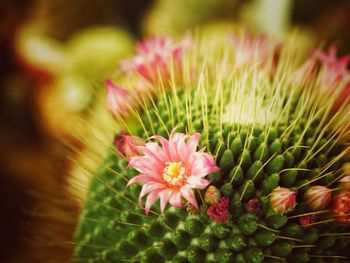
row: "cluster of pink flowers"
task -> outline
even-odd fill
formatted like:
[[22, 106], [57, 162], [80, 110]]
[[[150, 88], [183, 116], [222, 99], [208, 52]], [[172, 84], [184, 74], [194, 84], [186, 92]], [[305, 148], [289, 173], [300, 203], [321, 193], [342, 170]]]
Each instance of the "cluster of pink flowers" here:
[[[334, 220], [345, 226], [350, 226], [350, 191], [344, 189], [332, 199], [332, 190], [325, 186], [312, 186], [304, 193], [304, 199], [308, 207], [313, 211], [319, 211], [326, 208], [330, 203], [331, 205], [330, 210]], [[275, 211], [282, 214], [292, 212], [296, 204], [296, 193], [287, 188], [282, 187], [278, 187], [270, 194], [270, 204]], [[307, 227], [316, 222], [317, 218], [316, 214], [310, 214], [299, 218], [299, 224], [304, 227]], [[254, 205], [256, 201], [253, 199], [247, 203], [247, 211], [254, 211]]]
[[[154, 203], [159, 199], [162, 213], [168, 203], [175, 207], [182, 207], [187, 204], [195, 209], [199, 209], [194, 190], [207, 188], [211, 182], [206, 179], [207, 175], [218, 170], [213, 157], [202, 149], [198, 149], [200, 134], [196, 133], [189, 135], [172, 131], [168, 140], [158, 135], [151, 137], [147, 143], [140, 138], [123, 133], [115, 137], [115, 144], [118, 155], [129, 161], [129, 166], [137, 170], [140, 174], [130, 179], [127, 186], [136, 183], [142, 184], [142, 189], [138, 199], [141, 205], [143, 197], [147, 195], [145, 206], [146, 215]], [[107, 92], [107, 108], [116, 118], [127, 118], [132, 110], [140, 105], [139, 95], [155, 93], [144, 87], [161, 82], [166, 85], [173, 76], [182, 76], [182, 69], [183, 57], [191, 44], [189, 37], [176, 44], [169, 38], [153, 37], [137, 44], [135, 56], [121, 62], [121, 70], [129, 74], [134, 74], [142, 76], [141, 85], [130, 90], [115, 84], [110, 80], [106, 80]], [[350, 56], [337, 58], [336, 49], [333, 45], [327, 52], [316, 50], [311, 57], [303, 66], [299, 72], [301, 78], [306, 78], [317, 75], [321, 91], [331, 92], [340, 87], [339, 97], [336, 101], [334, 107], [339, 108], [350, 96], [350, 71], [346, 68], [350, 60]], [[350, 191], [343, 191], [332, 199], [332, 190], [324, 186], [312, 186], [304, 193], [304, 198], [308, 207], [313, 211], [318, 211], [324, 209], [332, 202], [331, 211], [336, 220], [345, 225], [350, 225]], [[232, 41], [235, 52], [235, 67], [247, 65], [264, 63], [269, 56], [277, 53], [278, 45], [271, 45], [266, 37], [254, 38], [247, 33], [243, 38], [232, 35]], [[219, 190], [211, 185], [207, 190], [205, 196], [205, 202], [210, 206], [207, 211], [208, 216], [217, 223], [226, 223], [229, 217], [229, 199], [221, 196]], [[270, 195], [270, 204], [275, 211], [282, 214], [292, 212], [296, 205], [296, 192], [284, 187], [277, 187]], [[246, 211], [255, 213], [261, 210], [261, 202], [257, 199], [251, 199], [246, 205]], [[311, 215], [299, 218], [299, 222], [304, 228], [316, 221], [316, 216]], [[349, 185], [350, 174], [339, 180], [340, 184]]]

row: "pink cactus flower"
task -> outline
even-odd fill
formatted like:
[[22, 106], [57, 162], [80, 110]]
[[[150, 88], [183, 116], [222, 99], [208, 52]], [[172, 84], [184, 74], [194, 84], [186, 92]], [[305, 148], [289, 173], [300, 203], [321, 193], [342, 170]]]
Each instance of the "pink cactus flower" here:
[[317, 218], [317, 216], [315, 215], [308, 215], [306, 216], [300, 217], [299, 220], [299, 225], [301, 225], [301, 227], [306, 228], [310, 227], [312, 224], [316, 222]]
[[274, 53], [277, 49], [278, 45], [271, 45], [269, 39], [265, 36], [261, 36], [255, 37], [248, 33], [246, 33], [242, 36], [238, 36], [240, 35], [233, 34], [231, 38], [233, 45], [235, 56], [235, 61], [236, 67], [238, 67], [251, 64], [264, 62], [268, 57], [270, 55]]
[[132, 108], [137, 104], [135, 97], [132, 92], [127, 89], [124, 88], [114, 84], [111, 80], [106, 80], [105, 83], [106, 83], [107, 93], [107, 108], [110, 113], [115, 117], [117, 118], [121, 117], [123, 118], [128, 117], [130, 113]]
[[310, 209], [315, 211], [324, 209], [329, 203], [331, 201], [332, 195], [332, 190], [327, 187], [323, 186], [312, 186], [305, 192], [304, 197], [307, 204]]
[[293, 211], [296, 204], [296, 193], [287, 188], [282, 187], [278, 187], [273, 190], [273, 191], [270, 196], [270, 203], [272, 207], [276, 212], [284, 214]]
[[166, 85], [171, 73], [171, 64], [174, 64], [174, 73], [178, 74], [181, 69], [182, 59], [186, 50], [191, 46], [191, 40], [189, 37], [185, 37], [180, 43], [174, 43], [170, 38], [154, 36], [137, 44], [136, 49], [136, 56], [121, 62], [120, 66], [123, 71], [129, 73], [137, 72], [147, 80], [152, 83], [156, 83], [160, 80]]
[[312, 56], [321, 63], [321, 84], [323, 89], [329, 89], [337, 85], [343, 81], [348, 81], [350, 76], [347, 66], [350, 60], [350, 55], [344, 56], [338, 59], [337, 56], [337, 49], [335, 45], [334, 45], [329, 48], [328, 52], [324, 52], [321, 50], [316, 50]]
[[226, 223], [229, 217], [229, 199], [226, 197], [222, 197], [219, 203], [215, 204], [214, 204], [208, 208], [207, 213], [210, 218], [214, 221], [220, 224]]
[[343, 191], [337, 195], [333, 198], [331, 212], [335, 219], [337, 221], [342, 225], [350, 227], [350, 191]]
[[253, 213], [257, 213], [258, 212], [262, 209], [262, 205], [260, 201], [259, 200], [255, 198], [256, 199], [253, 199], [249, 200], [247, 204], [246, 203], [246, 208], [247, 212]]
[[301, 67], [297, 72], [295, 79], [301, 83], [303, 83], [311, 77], [315, 77], [318, 72], [319, 74], [319, 81], [320, 87], [323, 92], [335, 94], [338, 96], [334, 104], [334, 109], [337, 110], [346, 100], [349, 104], [350, 88], [350, 72], [347, 68], [350, 61], [350, 56], [348, 55], [344, 56], [340, 58], [337, 57], [337, 50], [335, 44], [329, 48], [327, 52], [320, 50], [315, 50], [311, 57]]
[[115, 146], [117, 154], [122, 158], [128, 160], [132, 157], [134, 156], [143, 155], [140, 151], [139, 147], [144, 145], [145, 141], [141, 138], [134, 136], [129, 135], [124, 132], [121, 133], [115, 136], [114, 141]]
[[137, 182], [143, 184], [139, 199], [140, 204], [143, 197], [148, 194], [145, 205], [145, 211], [148, 215], [151, 206], [156, 200], [160, 198], [160, 206], [162, 213], [168, 202], [173, 206], [178, 208], [183, 206], [183, 199], [197, 209], [199, 208], [194, 194], [193, 189], [205, 189], [211, 182], [204, 178], [209, 174], [218, 170], [213, 157], [202, 150], [197, 151], [200, 136], [199, 132], [192, 135], [186, 135], [182, 133], [174, 133], [173, 129], [168, 140], [158, 135], [150, 138], [160, 142], [160, 145], [155, 142], [150, 142], [139, 148], [143, 155], [131, 157], [129, 165], [138, 171], [140, 175], [134, 177], [128, 182], [127, 186]]

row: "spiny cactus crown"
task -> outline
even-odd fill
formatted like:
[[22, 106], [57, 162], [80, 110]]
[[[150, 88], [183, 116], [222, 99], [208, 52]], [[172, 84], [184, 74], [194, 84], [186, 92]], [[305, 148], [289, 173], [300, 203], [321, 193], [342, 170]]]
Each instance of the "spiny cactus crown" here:
[[[76, 235], [76, 250], [72, 262], [244, 262], [252, 263], [269, 262], [349, 262], [349, 197], [339, 180], [345, 176], [342, 166], [347, 160], [349, 135], [346, 119], [346, 101], [334, 108], [343, 91], [341, 79], [337, 78], [331, 84], [327, 64], [315, 55], [305, 63], [301, 62], [300, 50], [296, 50], [289, 42], [277, 45], [265, 38], [255, 38], [245, 35], [240, 37], [216, 39], [201, 37], [185, 47], [157, 39], [157, 49], [152, 51], [152, 42], [138, 48], [138, 57], [131, 61], [133, 66], [127, 78], [121, 77], [117, 80], [134, 89], [122, 89], [129, 92], [126, 106], [121, 98], [112, 101], [109, 107], [124, 131], [116, 137], [116, 148], [112, 146], [100, 167], [93, 176]], [[197, 148], [196, 139], [200, 135]]]

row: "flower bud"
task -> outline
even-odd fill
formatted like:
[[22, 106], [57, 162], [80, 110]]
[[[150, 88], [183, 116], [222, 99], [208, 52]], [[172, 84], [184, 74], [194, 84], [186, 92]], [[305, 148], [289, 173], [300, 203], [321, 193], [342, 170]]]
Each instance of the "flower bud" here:
[[211, 205], [219, 203], [221, 198], [221, 194], [218, 188], [212, 185], [210, 185], [207, 189], [205, 193], [204, 199], [207, 204]]
[[186, 210], [189, 215], [194, 215], [199, 214], [199, 210], [192, 205], [190, 204], [186, 206]]
[[110, 113], [115, 117], [125, 117], [129, 115], [130, 111], [134, 106], [135, 102], [135, 100], [131, 92], [128, 90], [122, 87], [116, 85], [110, 80], [106, 80], [107, 94], [107, 108]]
[[261, 202], [257, 199], [256, 198], [254, 199], [249, 200], [247, 204], [246, 203], [246, 208], [247, 212], [255, 213], [259, 212], [262, 208], [262, 206]]
[[341, 224], [345, 226], [349, 226], [350, 228], [350, 191], [343, 191], [337, 195], [333, 198], [331, 212], [335, 219], [337, 221]]
[[299, 225], [304, 228], [308, 228], [309, 227], [314, 223], [316, 222], [317, 218], [317, 216], [315, 215], [306, 215], [308, 216], [303, 216], [299, 218]]
[[209, 207], [207, 211], [208, 216], [214, 221], [218, 223], [226, 223], [229, 217], [229, 199], [226, 197], [222, 197], [224, 198], [221, 198], [220, 202]]
[[133, 156], [142, 155], [138, 147], [143, 145], [145, 144], [144, 140], [136, 136], [126, 135], [128, 134], [122, 133], [115, 136], [114, 141], [115, 146], [117, 154], [122, 158], [128, 160]]
[[332, 195], [332, 190], [327, 187], [323, 186], [312, 186], [305, 192], [304, 197], [307, 204], [310, 209], [315, 211], [324, 209], [329, 203], [331, 199]]
[[294, 208], [296, 204], [296, 193], [287, 188], [282, 187], [278, 187], [273, 190], [273, 191], [270, 196], [270, 203], [273, 209], [277, 212], [282, 214], [287, 213], [293, 211]]

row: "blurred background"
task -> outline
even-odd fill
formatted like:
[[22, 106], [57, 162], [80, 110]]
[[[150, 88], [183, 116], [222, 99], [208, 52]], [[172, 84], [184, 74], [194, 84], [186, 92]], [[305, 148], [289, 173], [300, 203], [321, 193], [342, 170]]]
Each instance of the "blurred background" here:
[[112, 75], [120, 59], [130, 56], [133, 52], [135, 42], [148, 35], [165, 34], [176, 37], [198, 27], [218, 28], [226, 23], [243, 26], [255, 32], [283, 36], [297, 28], [301, 45], [313, 43], [337, 43], [341, 54], [350, 53], [350, 0], [170, 0], [103, 0], [75, 0], [2, 0], [0, 4], [0, 198], [0, 262], [67, 262], [72, 252], [73, 244], [69, 243], [72, 239], [79, 209], [79, 194], [74, 196], [67, 183], [67, 177], [74, 173], [81, 173], [73, 160], [84, 158], [84, 149], [95, 146], [90, 140], [93, 127], [110, 120], [106, 115], [104, 104], [104, 79]]

